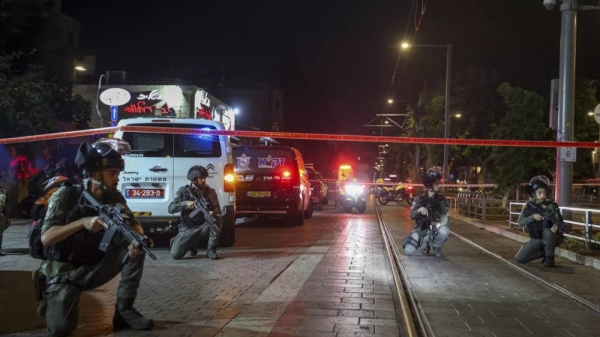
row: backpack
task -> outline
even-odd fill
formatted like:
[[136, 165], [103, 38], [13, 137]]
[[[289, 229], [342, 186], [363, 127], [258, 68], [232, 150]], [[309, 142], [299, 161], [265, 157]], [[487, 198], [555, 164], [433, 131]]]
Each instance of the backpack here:
[[[46, 259], [47, 255], [47, 247], [43, 246], [41, 238], [43, 225], [45, 217], [45, 209], [43, 215], [40, 219], [34, 220], [30, 226], [28, 235], [29, 243], [29, 250], [30, 256], [36, 259]], [[67, 200], [67, 209], [70, 210], [74, 208], [79, 196], [83, 189], [83, 185], [77, 185], [75, 186], [69, 185], [65, 187], [69, 190], [69, 194]]]

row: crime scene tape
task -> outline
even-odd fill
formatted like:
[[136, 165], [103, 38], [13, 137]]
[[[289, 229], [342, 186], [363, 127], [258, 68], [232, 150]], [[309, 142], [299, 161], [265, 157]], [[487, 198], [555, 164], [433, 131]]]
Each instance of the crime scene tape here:
[[600, 145], [594, 142], [558, 141], [507, 140], [466, 139], [444, 138], [402, 137], [328, 134], [281, 132], [255, 131], [242, 131], [238, 130], [232, 131], [185, 128], [151, 127], [133, 126], [123, 126], [119, 127], [111, 127], [37, 135], [8, 138], [0, 139], [0, 145], [7, 144], [68, 138], [113, 133], [119, 130], [132, 132], [182, 134], [212, 135], [258, 138], [266, 137], [271, 138], [309, 140], [346, 141], [357, 142], [390, 143], [456, 145], [487, 146], [516, 147], [533, 147], [546, 148], [561, 147], [584, 148], [595, 148]]

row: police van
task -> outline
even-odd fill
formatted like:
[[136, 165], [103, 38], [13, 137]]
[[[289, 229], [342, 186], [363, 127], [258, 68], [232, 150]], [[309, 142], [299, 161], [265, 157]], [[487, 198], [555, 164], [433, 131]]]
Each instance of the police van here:
[[[232, 150], [228, 136], [124, 131], [120, 130], [113, 135], [117, 138], [122, 138], [130, 144], [133, 152], [124, 156], [125, 168], [120, 177], [119, 189], [126, 199], [129, 206], [143, 226], [145, 232], [175, 234], [176, 232], [179, 214], [168, 214], [168, 205], [173, 201], [175, 192], [182, 186], [190, 184], [187, 178], [188, 169], [195, 165], [203, 165], [208, 171], [207, 184], [217, 192], [223, 216], [223, 227], [220, 238], [219, 246], [232, 246], [235, 240], [235, 178], [232, 157]], [[132, 118], [119, 121], [118, 126], [158, 127], [179, 129], [224, 130], [224, 125], [213, 120], [169, 118]]]

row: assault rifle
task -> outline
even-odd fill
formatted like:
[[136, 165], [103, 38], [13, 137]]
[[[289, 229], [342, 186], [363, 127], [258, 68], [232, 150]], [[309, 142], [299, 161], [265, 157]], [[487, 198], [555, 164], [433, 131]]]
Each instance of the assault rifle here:
[[565, 224], [563, 220], [556, 216], [556, 213], [551, 215], [548, 212], [532, 202], [528, 201], [526, 205], [527, 208], [540, 214], [543, 220], [543, 227], [548, 228], [553, 227], [547, 224], [551, 223], [553, 225], [557, 225], [559, 232], [563, 233], [567, 233], [567, 229]]
[[135, 249], [144, 251], [154, 260], [156, 260], [156, 256], [150, 252], [149, 247], [152, 247], [153, 243], [149, 238], [131, 229], [126, 223], [126, 221], [121, 213], [121, 206], [119, 205], [114, 206], [103, 205], [98, 202], [89, 192], [84, 190], [79, 200], [79, 206], [82, 208], [91, 208], [95, 210], [99, 213], [99, 217], [107, 226], [99, 248], [101, 251], [106, 252], [115, 234], [119, 232], [124, 239], [132, 245]]
[[189, 186], [185, 189], [184, 195], [193, 200], [195, 204], [195, 210], [189, 214], [189, 218], [192, 219], [201, 212], [204, 216], [205, 220], [205, 223], [209, 228], [212, 233], [218, 236], [220, 232], [219, 228], [216, 224], [216, 220], [212, 214], [208, 209], [211, 208], [207, 200], [201, 195], [198, 199], [194, 194]]

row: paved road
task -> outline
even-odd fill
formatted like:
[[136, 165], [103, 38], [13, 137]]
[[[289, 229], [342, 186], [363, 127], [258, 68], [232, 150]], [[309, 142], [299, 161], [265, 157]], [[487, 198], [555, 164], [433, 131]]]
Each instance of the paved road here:
[[[391, 282], [376, 218], [372, 208], [365, 214], [344, 214], [330, 207], [317, 213], [301, 227], [284, 227], [281, 223], [250, 221], [238, 226], [235, 247], [220, 249], [222, 260], [210, 261], [201, 254], [196, 258], [189, 258], [177, 261], [171, 259], [167, 249], [154, 249], [157, 261], [147, 260], [136, 306], [144, 314], [155, 319], [156, 327], [151, 332], [120, 331], [113, 334], [117, 336], [337, 336], [357, 335], [398, 336], [394, 299], [391, 294]], [[25, 235], [28, 227], [14, 225], [5, 234], [5, 247], [8, 255], [0, 257], [0, 333], [7, 333], [11, 336], [22, 335], [45, 336], [44, 321], [34, 313], [37, 306], [30, 283], [30, 274], [40, 263], [27, 255]], [[80, 305], [80, 324], [74, 336], [113, 336], [112, 321], [118, 277], [101, 288], [83, 293]]]
[[[401, 256], [412, 286], [436, 336], [592, 336], [600, 336], [600, 316], [589, 309], [530, 279], [501, 261], [481, 251], [452, 235], [442, 249], [447, 257], [439, 259], [432, 256]], [[575, 264], [559, 257], [557, 269], [544, 268], [538, 261], [522, 266], [528, 271], [552, 283], [559, 285], [596, 304], [600, 304], [600, 271]], [[521, 244], [457, 220], [451, 219], [451, 230], [512, 262]], [[408, 216], [409, 208], [404, 206], [380, 206], [384, 217], [397, 243], [401, 244], [402, 238], [414, 227]]]

